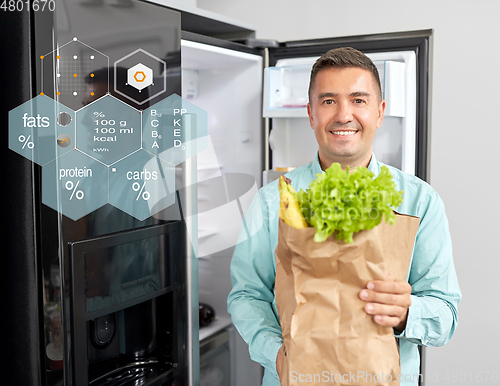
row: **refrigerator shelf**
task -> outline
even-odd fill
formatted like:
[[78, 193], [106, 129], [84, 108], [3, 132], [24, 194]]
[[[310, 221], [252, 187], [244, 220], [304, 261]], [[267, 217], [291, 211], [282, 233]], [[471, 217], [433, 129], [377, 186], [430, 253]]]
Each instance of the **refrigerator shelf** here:
[[[311, 70], [313, 65], [317, 58], [309, 58], [289, 59], [278, 61], [277, 65], [266, 69], [264, 75], [264, 85], [263, 116], [273, 118], [288, 118], [307, 117], [308, 90]], [[405, 117], [405, 82], [406, 64], [398, 58], [389, 60], [378, 60], [372, 58], [379, 73], [382, 95], [386, 102], [385, 116]]]

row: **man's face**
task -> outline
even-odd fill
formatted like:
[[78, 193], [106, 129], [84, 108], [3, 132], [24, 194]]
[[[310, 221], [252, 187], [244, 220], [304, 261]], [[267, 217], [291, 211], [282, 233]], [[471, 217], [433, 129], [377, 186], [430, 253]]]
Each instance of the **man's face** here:
[[311, 92], [310, 102], [307, 107], [311, 127], [314, 131], [319, 147], [319, 155], [322, 167], [326, 168], [334, 162], [340, 162], [343, 167], [367, 166], [371, 158], [372, 145], [377, 129], [381, 126], [385, 107], [385, 101], [380, 101], [379, 92], [372, 74], [367, 70], [354, 67], [348, 68], [326, 68], [318, 72]]

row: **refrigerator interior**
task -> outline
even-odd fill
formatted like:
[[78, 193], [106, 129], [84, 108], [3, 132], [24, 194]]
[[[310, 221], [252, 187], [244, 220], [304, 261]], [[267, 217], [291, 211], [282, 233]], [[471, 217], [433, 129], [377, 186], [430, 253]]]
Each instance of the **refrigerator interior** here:
[[[231, 325], [226, 303], [227, 295], [231, 289], [230, 262], [242, 222], [242, 216], [261, 184], [262, 160], [262, 80], [263, 60], [261, 56], [186, 40], [181, 40], [182, 81], [182, 96], [208, 112], [208, 148], [197, 155], [198, 205], [198, 231], [199, 301], [210, 305], [215, 309], [216, 319], [212, 325], [200, 329], [200, 339]], [[247, 346], [233, 328], [231, 335], [231, 355], [234, 360], [232, 365], [231, 384], [237, 386], [256, 386], [261, 384], [261, 367], [250, 359]]]
[[[287, 168], [300, 166], [312, 161], [316, 155], [318, 148], [307, 114], [306, 106], [308, 99], [307, 93], [311, 68], [318, 57], [277, 60], [276, 66], [266, 69], [264, 81], [264, 97], [263, 106], [264, 116], [272, 118], [272, 129], [270, 133], [269, 141], [272, 152], [272, 170], [283, 171]], [[383, 97], [386, 101], [386, 109], [382, 126], [378, 130], [373, 146], [373, 150], [378, 160], [415, 175], [416, 139], [416, 60], [414, 51], [394, 52], [368, 53], [367, 56], [371, 58], [378, 69], [381, 82]]]
[[218, 165], [213, 165], [213, 159], [208, 160], [209, 152], [198, 154], [198, 170], [204, 170], [210, 168], [217, 168], [227, 173], [234, 172], [246, 173], [254, 176], [260, 186], [260, 181], [261, 127], [262, 56], [250, 54], [190, 41], [181, 40], [181, 55], [183, 87], [183, 97], [207, 111], [209, 116], [209, 134], [214, 145]]

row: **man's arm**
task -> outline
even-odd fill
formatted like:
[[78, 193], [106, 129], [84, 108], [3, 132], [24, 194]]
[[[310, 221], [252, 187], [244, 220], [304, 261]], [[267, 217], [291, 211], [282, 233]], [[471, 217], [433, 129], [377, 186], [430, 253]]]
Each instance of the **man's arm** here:
[[233, 287], [228, 297], [228, 311], [231, 315], [233, 323], [242, 337], [249, 346], [250, 357], [267, 369], [278, 378], [276, 370], [276, 361], [278, 352], [283, 342], [281, 328], [278, 321], [278, 317], [273, 310], [275, 273], [274, 260], [274, 251], [272, 251], [268, 222], [273, 220], [262, 214], [267, 212], [264, 200], [260, 199], [261, 192], [259, 192], [245, 216], [246, 228], [242, 226], [239, 241], [235, 249], [231, 264], [231, 277]]
[[[424, 200], [420, 209], [421, 215], [421, 221], [416, 239], [412, 263], [410, 270], [409, 283], [394, 281], [392, 277], [385, 281], [373, 281], [374, 288], [362, 290], [359, 297], [369, 303], [364, 307], [368, 314], [373, 315], [376, 322], [382, 325], [394, 327], [400, 332], [396, 337], [409, 340], [414, 343], [426, 346], [440, 346], [445, 344], [452, 336], [456, 328], [458, 315], [457, 310], [461, 297], [452, 256], [451, 238], [443, 203], [436, 193], [432, 192]], [[374, 307], [369, 311], [369, 304]], [[411, 295], [407, 290], [411, 288]]]

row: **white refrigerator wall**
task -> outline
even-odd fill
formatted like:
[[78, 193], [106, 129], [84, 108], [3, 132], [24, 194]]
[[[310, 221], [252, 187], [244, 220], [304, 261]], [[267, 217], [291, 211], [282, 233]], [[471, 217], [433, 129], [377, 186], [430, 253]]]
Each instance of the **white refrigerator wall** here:
[[[278, 60], [275, 66], [266, 70], [264, 80], [263, 116], [272, 118], [272, 129], [269, 137], [269, 141], [272, 152], [273, 169], [296, 167], [312, 161], [316, 155], [318, 148], [314, 133], [311, 129], [305, 106], [308, 100], [307, 93], [311, 69], [317, 57]], [[379, 73], [382, 95], [386, 102], [385, 117], [374, 141], [373, 148], [378, 160], [414, 175], [415, 171], [416, 137], [416, 62], [415, 53], [411, 51], [389, 52], [372, 53], [368, 55], [374, 62]]]
[[[217, 314], [215, 324], [200, 330], [200, 336], [205, 335], [205, 329], [226, 326], [231, 323], [226, 304], [228, 294], [232, 287], [230, 277], [230, 263], [242, 221], [242, 214], [248, 206], [248, 197], [254, 195], [261, 184], [262, 158], [262, 120], [261, 116], [262, 96], [262, 57], [188, 41], [182, 41], [183, 97], [208, 112], [208, 148], [197, 155], [198, 183], [198, 246], [199, 268], [199, 302], [211, 305]], [[233, 369], [231, 386], [260, 386], [262, 377], [262, 368], [250, 359], [247, 345], [234, 330], [231, 334], [231, 358]], [[235, 199], [230, 197], [234, 194], [234, 184], [245, 185]]]
[[[423, 0], [415, 1], [383, 0], [379, 1], [361, 0], [357, 2], [321, 0], [306, 3], [300, 0], [276, 1], [255, 0], [251, 4], [243, 0], [198, 0], [199, 7], [256, 24], [258, 38], [270, 38], [282, 41], [429, 29], [434, 29], [432, 48], [429, 150], [430, 181], [445, 203], [453, 241], [455, 264], [463, 296], [459, 311], [459, 325], [454, 337], [445, 347], [427, 349], [426, 366], [426, 385], [462, 384], [494, 385], [491, 372], [498, 371], [500, 336], [493, 330], [500, 317], [500, 312], [495, 296], [500, 268], [500, 255], [496, 241], [498, 237], [500, 209], [495, 200], [500, 190], [500, 180], [496, 168], [500, 138], [500, 126], [496, 118], [496, 97], [490, 94], [500, 88], [498, 37], [498, 16], [500, 12], [500, 1], [443, 1]], [[467, 377], [465, 382], [460, 381], [459, 375]]]

